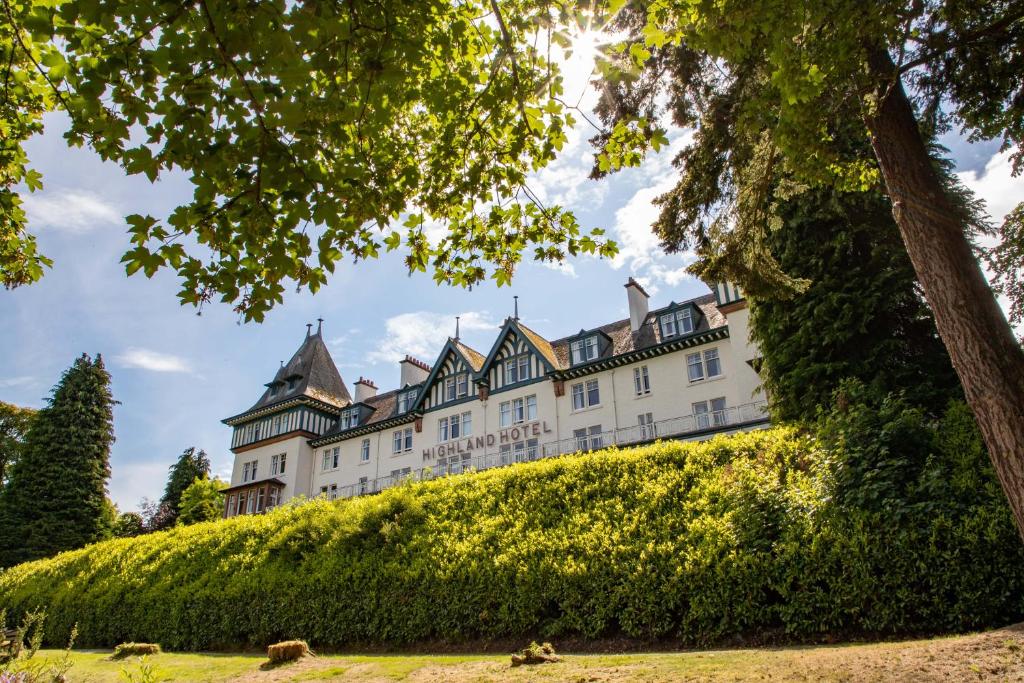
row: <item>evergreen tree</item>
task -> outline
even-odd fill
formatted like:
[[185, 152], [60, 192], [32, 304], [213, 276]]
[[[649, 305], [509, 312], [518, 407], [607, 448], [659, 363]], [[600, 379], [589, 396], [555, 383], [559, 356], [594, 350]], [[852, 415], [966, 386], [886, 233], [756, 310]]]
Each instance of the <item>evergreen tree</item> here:
[[781, 208], [784, 227], [767, 233], [767, 247], [787, 275], [809, 281], [806, 291], [789, 299], [751, 297], [750, 330], [762, 353], [761, 377], [769, 394], [774, 417], [790, 420], [814, 420], [819, 406], [827, 406], [843, 379], [857, 379], [876, 393], [903, 392], [910, 404], [920, 406], [933, 415], [941, 414], [950, 398], [961, 396], [960, 385], [936, 330], [931, 312], [921, 296], [912, 265], [903, 246], [887, 199], [878, 193], [842, 193], [831, 188], [804, 192]]
[[37, 411], [33, 409], [18, 406], [0, 401], [0, 488], [6, 483], [9, 470], [17, 460], [24, 447], [24, 441], [31, 423]]
[[155, 514], [149, 514], [149, 525], [152, 531], [172, 526], [176, 523], [183, 492], [188, 489], [197, 478], [208, 479], [210, 472], [210, 461], [204, 450], [198, 450], [194, 447], [186, 448], [174, 464], [169, 467], [170, 472], [164, 493], [160, 500]]
[[182, 493], [178, 519], [179, 523], [185, 525], [220, 519], [224, 511], [224, 494], [220, 492], [228, 485], [217, 479], [212, 480], [205, 478], [197, 477], [193, 483]]
[[110, 475], [109, 454], [114, 439], [112, 410], [114, 403], [110, 390], [110, 378], [99, 355], [94, 360], [84, 353], [62, 376], [46, 406], [39, 411], [29, 430], [23, 454], [10, 473], [10, 480], [0, 500], [0, 566], [6, 566], [76, 548], [110, 536], [110, 509], [105, 484]]

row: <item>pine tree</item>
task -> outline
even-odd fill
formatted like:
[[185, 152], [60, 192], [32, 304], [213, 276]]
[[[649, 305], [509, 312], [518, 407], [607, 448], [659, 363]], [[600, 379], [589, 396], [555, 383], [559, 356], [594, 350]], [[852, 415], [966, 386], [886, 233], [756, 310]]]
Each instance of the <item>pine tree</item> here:
[[76, 548], [111, 536], [110, 507], [105, 486], [110, 475], [109, 454], [114, 439], [112, 407], [115, 403], [110, 390], [110, 378], [99, 355], [94, 360], [84, 353], [62, 376], [46, 406], [39, 411], [29, 430], [23, 454], [10, 473], [10, 480], [0, 499], [0, 566], [6, 566]]
[[18, 406], [0, 401], [0, 488], [6, 483], [9, 470], [17, 460], [24, 447], [24, 441], [30, 425], [37, 411], [33, 409]]
[[181, 454], [176, 462], [169, 468], [170, 472], [163, 496], [160, 500], [159, 505], [163, 510], [163, 514], [159, 515], [161, 522], [158, 528], [165, 528], [174, 525], [177, 520], [183, 492], [188, 489], [197, 478], [208, 480], [211, 466], [210, 461], [204, 450], [196, 451], [196, 447], [189, 447]]

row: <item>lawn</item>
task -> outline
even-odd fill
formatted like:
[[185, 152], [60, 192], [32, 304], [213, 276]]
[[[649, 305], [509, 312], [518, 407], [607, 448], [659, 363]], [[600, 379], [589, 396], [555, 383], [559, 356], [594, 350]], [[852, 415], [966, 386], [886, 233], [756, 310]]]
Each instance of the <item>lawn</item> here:
[[[363, 656], [341, 655], [318, 656], [268, 670], [260, 669], [265, 658], [256, 654], [166, 653], [147, 658], [110, 661], [107, 651], [73, 651], [67, 680], [77, 682], [108, 683], [145, 680], [143, 666], [151, 667], [154, 681], [316, 681], [320, 680], [437, 682], [446, 681], [642, 681], [761, 680], [834, 681], [911, 681], [1024, 680], [1024, 624], [1008, 628], [965, 636], [901, 642], [828, 646], [627, 654], [566, 654], [561, 662], [530, 667], [511, 668], [507, 655], [438, 655], [404, 654]], [[51, 650], [38, 653], [37, 658], [45, 660], [62, 657], [64, 652]]]

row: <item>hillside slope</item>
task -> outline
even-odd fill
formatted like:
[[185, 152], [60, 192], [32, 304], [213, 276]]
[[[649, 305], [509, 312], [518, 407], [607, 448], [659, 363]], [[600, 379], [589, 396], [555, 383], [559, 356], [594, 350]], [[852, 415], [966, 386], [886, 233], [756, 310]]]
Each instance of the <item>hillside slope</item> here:
[[246, 516], [130, 539], [112, 540], [0, 573], [0, 606], [14, 616], [33, 608], [46, 609], [48, 641], [62, 643], [77, 622], [80, 645], [108, 645], [131, 640], [158, 642], [170, 649], [225, 648], [301, 636], [317, 647], [530, 635], [673, 637], [695, 645], [766, 630], [808, 640], [827, 634], [935, 632], [1004, 624], [1024, 618], [1024, 552], [1004, 503], [984, 502], [967, 509], [933, 509], [895, 520], [881, 514], [836, 509], [817, 463], [823, 457], [808, 440], [782, 428], [693, 443], [664, 443], [642, 448], [565, 457], [401, 487], [373, 497], [289, 506], [262, 516]]

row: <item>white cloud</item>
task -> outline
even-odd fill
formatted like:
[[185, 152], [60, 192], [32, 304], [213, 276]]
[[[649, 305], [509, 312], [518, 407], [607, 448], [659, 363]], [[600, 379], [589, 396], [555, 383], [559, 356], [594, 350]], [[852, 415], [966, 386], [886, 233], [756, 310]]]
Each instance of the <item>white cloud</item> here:
[[29, 385], [34, 382], [35, 378], [30, 376], [20, 376], [4, 379], [0, 379], [0, 388], [11, 388]]
[[143, 348], [131, 347], [114, 359], [124, 368], [133, 368], [166, 373], [192, 373], [192, 369], [186, 360], [178, 356], [163, 353]]
[[986, 164], [983, 172], [967, 171], [957, 174], [963, 184], [985, 202], [989, 214], [997, 225], [1001, 224], [1006, 214], [1024, 200], [1024, 176], [1012, 177], [1011, 172], [1010, 151], [995, 153]]
[[39, 228], [60, 230], [73, 233], [85, 233], [102, 227], [123, 224], [123, 216], [113, 205], [98, 195], [88, 191], [64, 189], [23, 195], [24, 206], [30, 228]]
[[466, 312], [459, 314], [446, 314], [423, 311], [418, 311], [393, 316], [385, 321], [385, 334], [374, 350], [367, 354], [367, 362], [374, 364], [398, 362], [408, 354], [431, 364], [449, 337], [455, 334], [455, 316], [459, 315], [461, 333], [485, 330], [494, 331], [499, 325], [489, 319], [486, 312]]

